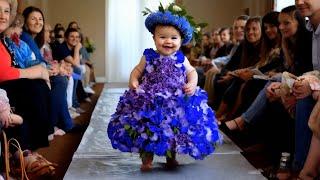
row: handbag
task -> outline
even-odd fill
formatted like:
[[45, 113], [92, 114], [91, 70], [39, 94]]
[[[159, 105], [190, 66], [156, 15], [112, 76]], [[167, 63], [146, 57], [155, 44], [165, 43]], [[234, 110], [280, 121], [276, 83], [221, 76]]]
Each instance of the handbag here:
[[29, 180], [29, 179], [25, 170], [24, 160], [23, 153], [20, 146], [19, 142], [16, 139], [12, 138], [9, 140], [7, 140], [7, 138], [6, 134], [4, 130], [1, 130], [1, 144], [2, 150], [1, 155], [3, 159], [5, 175], [5, 179], [12, 179], [10, 176], [11, 171], [10, 164], [10, 158], [11, 156], [9, 151], [9, 147], [12, 146], [16, 148], [19, 156], [20, 166], [19, 168], [21, 169], [20, 176], [21, 177], [18, 179], [25, 180]]

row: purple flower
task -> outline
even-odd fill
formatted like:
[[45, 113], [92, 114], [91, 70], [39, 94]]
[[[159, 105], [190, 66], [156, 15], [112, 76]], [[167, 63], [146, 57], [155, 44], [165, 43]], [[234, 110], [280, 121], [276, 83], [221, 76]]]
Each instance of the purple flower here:
[[167, 151], [171, 151], [184, 154], [188, 154], [196, 159], [202, 159], [212, 153], [214, 149], [213, 144], [221, 140], [221, 135], [219, 134], [214, 113], [207, 104], [207, 95], [202, 89], [198, 88], [193, 96], [186, 96], [182, 89], [186, 81], [186, 76], [183, 64], [184, 60], [183, 54], [179, 52], [170, 56], [161, 56], [152, 49], [147, 49], [144, 54], [146, 56], [147, 64], [139, 85], [140, 91], [128, 90], [120, 98], [116, 111], [112, 116], [107, 131], [109, 137], [114, 148], [124, 152], [146, 152], [153, 153], [160, 156], [165, 156]]

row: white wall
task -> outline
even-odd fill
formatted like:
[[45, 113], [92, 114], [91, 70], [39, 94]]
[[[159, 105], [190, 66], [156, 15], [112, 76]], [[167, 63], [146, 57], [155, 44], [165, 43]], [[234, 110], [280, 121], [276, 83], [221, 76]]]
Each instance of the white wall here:
[[[57, 23], [62, 23], [65, 27], [72, 20], [78, 21], [84, 34], [92, 38], [96, 46], [96, 50], [92, 58], [95, 64], [96, 76], [104, 78], [106, 75], [106, 57], [106, 28], [107, 22], [106, 13], [108, 0], [22, 0], [23, 4], [22, 6], [25, 7], [29, 5], [33, 5], [39, 7], [44, 11], [46, 20], [53, 26]], [[239, 15], [244, 14], [245, 9], [249, 8], [250, 15], [263, 15], [266, 11], [266, 2], [270, 0], [181, 0], [186, 8], [192, 16], [194, 16], [197, 21], [206, 22], [210, 25], [205, 30], [210, 30], [215, 27], [231, 26], [233, 22], [233, 19]]]
[[263, 16], [267, 11], [267, 5], [269, 0], [196, 0], [198, 1], [192, 0], [181, 0], [190, 14], [195, 17], [198, 21], [202, 22], [203, 21], [208, 23], [209, 25], [205, 30], [210, 30], [216, 27], [221, 27], [232, 26], [233, 20], [238, 16], [244, 14], [246, 9], [249, 8], [249, 15], [254, 16], [258, 15]]
[[105, 56], [106, 58], [105, 49], [105, 26], [106, 22], [105, 13], [105, 6], [106, 0], [23, 0], [23, 7], [26, 7], [30, 5], [38, 7], [42, 9], [45, 15], [46, 22], [50, 23], [53, 28], [56, 23], [62, 23], [66, 28], [70, 21], [77, 21], [79, 24], [84, 35], [88, 36], [95, 42], [96, 50], [91, 58], [94, 63], [96, 76], [101, 77], [105, 77]]

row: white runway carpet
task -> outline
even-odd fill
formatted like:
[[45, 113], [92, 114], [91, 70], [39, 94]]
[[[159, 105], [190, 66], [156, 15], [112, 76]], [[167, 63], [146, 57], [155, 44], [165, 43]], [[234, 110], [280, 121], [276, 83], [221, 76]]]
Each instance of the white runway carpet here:
[[109, 122], [110, 116], [115, 110], [119, 98], [125, 89], [121, 88], [107, 88], [106, 84], [92, 116], [90, 124], [75, 154], [64, 179], [69, 180], [132, 180], [182, 180], [186, 179], [207, 180], [256, 180], [265, 179], [240, 153], [240, 149], [235, 145], [226, 137], [224, 137], [224, 144], [217, 148], [214, 155], [202, 161], [196, 161], [184, 156], [178, 156], [178, 160], [181, 165], [175, 171], [167, 171], [163, 168], [164, 158], [155, 158], [153, 171], [147, 173], [143, 173], [139, 170], [141, 162], [137, 154], [122, 153], [112, 148], [106, 132], [107, 124]]

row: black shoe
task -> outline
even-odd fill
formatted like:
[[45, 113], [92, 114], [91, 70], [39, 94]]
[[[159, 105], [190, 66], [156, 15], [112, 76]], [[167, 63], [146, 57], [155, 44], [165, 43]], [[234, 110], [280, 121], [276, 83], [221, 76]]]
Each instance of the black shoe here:
[[224, 132], [229, 132], [230, 131], [228, 127], [227, 127], [225, 122], [221, 122], [220, 126], [219, 124], [219, 129]]

